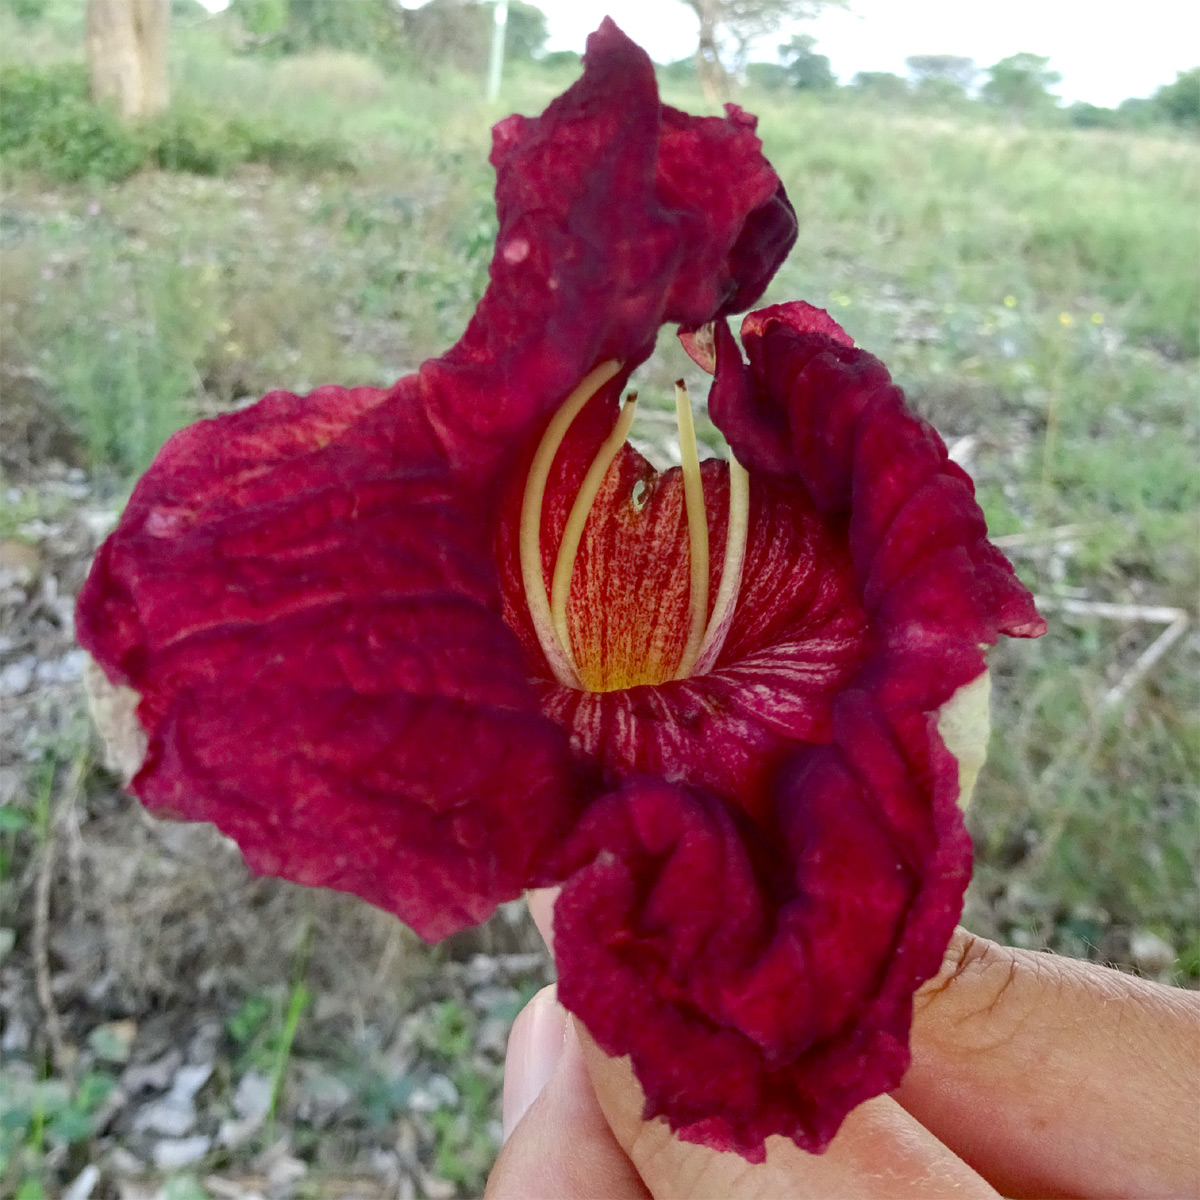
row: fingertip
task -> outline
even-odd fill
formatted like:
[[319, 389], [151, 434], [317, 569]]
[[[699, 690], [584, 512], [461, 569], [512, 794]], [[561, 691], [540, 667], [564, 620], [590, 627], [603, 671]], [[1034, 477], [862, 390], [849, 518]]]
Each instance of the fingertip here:
[[549, 985], [537, 993], [517, 1016], [510, 1034], [506, 1053], [502, 1105], [503, 1138], [506, 1142], [517, 1124], [548, 1083], [563, 1052], [568, 1025], [568, 1015], [558, 1002], [555, 985]]
[[[574, 1025], [553, 997], [553, 988], [543, 990], [520, 1015], [525, 1017], [510, 1043], [509, 1060], [518, 1072], [526, 1069], [521, 1057], [530, 1053], [539, 1064], [527, 1074], [527, 1082], [512, 1085], [511, 1099], [507, 1070], [505, 1084], [505, 1140], [484, 1192], [488, 1200], [531, 1200], [545, 1196], [560, 1200], [593, 1200], [600, 1194], [611, 1200], [650, 1200], [650, 1195], [611, 1132], [598, 1105]], [[537, 1087], [548, 1057], [535, 1047], [537, 1042], [548, 1037], [557, 1025], [562, 1031], [557, 1040], [557, 1056], [548, 1077]]]

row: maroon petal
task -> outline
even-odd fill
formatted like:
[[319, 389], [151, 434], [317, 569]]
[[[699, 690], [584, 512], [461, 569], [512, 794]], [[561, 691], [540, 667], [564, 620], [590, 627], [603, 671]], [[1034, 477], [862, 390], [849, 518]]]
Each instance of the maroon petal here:
[[[431, 397], [431, 417], [440, 434], [452, 436], [478, 464], [501, 451], [516, 429], [526, 436], [598, 361], [615, 359], [633, 366], [648, 356], [663, 322], [697, 324], [746, 307], [758, 298], [796, 239], [796, 217], [776, 174], [763, 157], [753, 118], [731, 105], [725, 118], [690, 116], [659, 104], [651, 60], [607, 18], [589, 39], [583, 78], [536, 118], [509, 116], [495, 127], [492, 161], [497, 173], [498, 238], [487, 290], [463, 339], [437, 364], [435, 382], [445, 395]], [[457, 396], [468, 377], [476, 381], [481, 399], [477, 408], [464, 407]], [[444, 401], [455, 410], [442, 416]]]
[[255, 870], [352, 891], [397, 913], [425, 937], [436, 938], [486, 917], [498, 901], [520, 894], [535, 861], [569, 825], [577, 810], [561, 732], [536, 711], [516, 641], [499, 616], [480, 513], [432, 457], [395, 463], [395, 445], [420, 446], [421, 429], [408, 420], [411, 384], [392, 394], [325, 390], [308, 399], [274, 395], [253, 409], [176, 434], [134, 493], [117, 534], [104, 545], [79, 603], [79, 638], [115, 678], [137, 690], [150, 750], [130, 787], [149, 807], [188, 819], [210, 820], [236, 839]]
[[682, 787], [638, 779], [590, 809], [563, 853], [571, 872], [554, 911], [560, 1000], [580, 1016], [607, 1053], [630, 1056], [646, 1095], [645, 1118], [664, 1116], [680, 1137], [762, 1161], [765, 1137], [780, 1133], [814, 1153], [825, 1148], [852, 1107], [897, 1085], [907, 1067], [913, 991], [938, 968], [970, 871], [970, 844], [957, 816], [957, 764], [944, 752], [930, 767], [931, 789], [918, 787], [904, 750], [861, 694], [841, 704], [837, 744], [797, 762], [776, 787], [777, 815], [770, 827], [737, 825], [724, 805]]
[[518, 640], [502, 619], [493, 548], [498, 504], [512, 471], [555, 409], [599, 358], [625, 359], [624, 375], [648, 352], [663, 319], [706, 320], [761, 290], [794, 236], [794, 218], [746, 116], [693, 119], [659, 106], [650, 60], [608, 21], [591, 41], [582, 79], [539, 118], [501, 121], [494, 140], [500, 234], [487, 293], [460, 344], [390, 390], [323, 388], [304, 398], [277, 392], [247, 411], [192, 426], [173, 437], [136, 489], [117, 529], [98, 556], [78, 605], [78, 636], [112, 680], [136, 689], [149, 751], [131, 787], [153, 809], [214, 822], [237, 839], [255, 869], [357, 893], [393, 911], [431, 939], [478, 920], [529, 883], [586, 800], [562, 730], [541, 712]]
[[[587, 813], [558, 864], [567, 880], [554, 916], [561, 996], [611, 1054], [630, 1054], [647, 1098], [646, 1116], [663, 1115], [680, 1136], [761, 1160], [766, 1136], [778, 1133], [813, 1151], [823, 1150], [853, 1106], [896, 1085], [907, 1067], [913, 991], [936, 971], [961, 909], [972, 854], [959, 812], [959, 765], [938, 732], [941, 709], [985, 670], [982, 651], [1003, 633], [1036, 637], [1045, 626], [1004, 557], [990, 545], [970, 481], [949, 459], [937, 432], [910, 412], [880, 362], [855, 347], [825, 313], [797, 303], [755, 312], [742, 325], [748, 365], [721, 321], [714, 330], [716, 373], [710, 408], [741, 462], [751, 464], [801, 512], [811, 507], [842, 540], [853, 607], [865, 614], [865, 651], [827, 699], [828, 726], [777, 730], [773, 773], [755, 778], [756, 798], [728, 790], [697, 753], [665, 783], [635, 778]], [[683, 681], [721, 711], [704, 733], [728, 757], [734, 696], [721, 695], [719, 678], [748, 654], [732, 637], [713, 676]], [[800, 684], [779, 678], [769, 690], [773, 693]]]

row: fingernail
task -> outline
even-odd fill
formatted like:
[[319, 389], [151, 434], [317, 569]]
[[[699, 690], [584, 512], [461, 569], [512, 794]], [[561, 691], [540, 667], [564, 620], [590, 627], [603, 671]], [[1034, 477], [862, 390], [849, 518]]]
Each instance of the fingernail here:
[[510, 1035], [506, 1055], [503, 1090], [502, 1119], [503, 1136], [506, 1141], [517, 1124], [549, 1081], [563, 1052], [569, 1015], [557, 1001], [555, 989], [552, 985], [541, 990], [518, 1015]]

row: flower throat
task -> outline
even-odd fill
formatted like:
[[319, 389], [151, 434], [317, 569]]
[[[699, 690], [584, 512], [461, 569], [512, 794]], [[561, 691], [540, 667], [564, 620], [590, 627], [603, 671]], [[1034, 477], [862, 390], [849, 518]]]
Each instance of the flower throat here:
[[[676, 383], [676, 411], [682, 464], [679, 473], [687, 529], [683, 536], [687, 552], [686, 605], [664, 623], [657, 596], [640, 594], [632, 571], [623, 576], [619, 560], [632, 551], [671, 563], [683, 548], [677, 522], [653, 522], [637, 545], [618, 545], [604, 571], [604, 598], [579, 595], [579, 553], [596, 527], [590, 521], [599, 496], [606, 495], [603, 505], [613, 504], [612, 486], [621, 481], [621, 469], [611, 470], [623, 451], [636, 409], [637, 393], [628, 394], [612, 429], [597, 450], [570, 505], [547, 588], [542, 554], [547, 487], [555, 457], [574, 421], [592, 397], [618, 373], [621, 364], [610, 360], [590, 371], [552, 417], [532, 459], [522, 499], [519, 533], [519, 558], [526, 603], [537, 639], [555, 679], [564, 686], [594, 692], [619, 690], [640, 685], [657, 685], [709, 672], [717, 660], [729, 629], [740, 589], [749, 515], [748, 473], [731, 457], [728, 468], [728, 531], [716, 595], [710, 608], [709, 523], [690, 400], [682, 380]], [[620, 496], [627, 525], [637, 522], [647, 501], [647, 481], [640, 477]], [[580, 604], [602, 604], [619, 628], [598, 635], [593, 613], [581, 621]]]

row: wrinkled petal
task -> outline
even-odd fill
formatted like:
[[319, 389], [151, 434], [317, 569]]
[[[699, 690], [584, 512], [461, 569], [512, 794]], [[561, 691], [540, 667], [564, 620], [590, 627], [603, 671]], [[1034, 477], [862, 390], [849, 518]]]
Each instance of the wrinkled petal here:
[[432, 461], [386, 466], [403, 429], [400, 406], [374, 395], [346, 405], [359, 439], [323, 441], [333, 428], [327, 409], [347, 394], [328, 390], [302, 410], [295, 398], [278, 396], [234, 417], [193, 427], [176, 436], [134, 493], [117, 534], [104, 545], [79, 602], [79, 637], [115, 678], [140, 693], [139, 717], [150, 736], [149, 751], [130, 788], [151, 808], [188, 819], [211, 820], [238, 842], [254, 870], [353, 891], [399, 914], [424, 937], [435, 938], [488, 916], [498, 900], [520, 893], [534, 861], [567, 829], [577, 810], [561, 732], [535, 710], [516, 640], [498, 615], [480, 516]]
[[[825, 737], [794, 736], [755, 800], [731, 809], [702, 769], [667, 782], [635, 779], [589, 810], [563, 850], [559, 869], [567, 880], [554, 916], [560, 999], [583, 1019], [609, 1054], [630, 1054], [647, 1098], [646, 1116], [664, 1115], [680, 1136], [762, 1160], [765, 1137], [781, 1133], [811, 1151], [824, 1149], [851, 1107], [896, 1085], [907, 1067], [913, 991], [936, 971], [959, 914], [972, 855], [959, 810], [959, 766], [938, 733], [938, 711], [984, 671], [983, 650], [1002, 634], [1037, 636], [1045, 626], [1007, 562], [989, 543], [971, 484], [930, 426], [911, 413], [880, 362], [857, 349], [825, 313], [796, 303], [751, 314], [742, 326], [748, 364], [721, 320], [712, 331], [716, 373], [709, 409], [737, 455], [780, 487], [796, 489], [844, 540], [855, 597], [868, 621], [867, 650], [831, 699]], [[734, 644], [724, 652], [734, 665], [743, 649]]]
[[559, 403], [599, 359], [620, 358], [626, 375], [649, 350], [663, 320], [705, 321], [759, 295], [795, 235], [795, 219], [745, 114], [697, 119], [660, 107], [650, 60], [608, 21], [590, 41], [583, 78], [539, 118], [502, 121], [495, 133], [499, 235], [488, 291], [459, 345], [388, 390], [325, 387], [304, 398], [276, 392], [249, 410], [194, 425], [174, 436], [138, 485], [116, 531], [102, 548], [79, 601], [78, 636], [112, 681], [135, 689], [149, 749], [130, 789], [157, 811], [212, 821], [237, 840], [252, 868], [304, 882], [350, 890], [396, 913], [428, 939], [478, 921], [539, 877], [539, 866], [589, 798], [562, 730], [541, 711], [518, 640], [502, 617], [494, 554], [496, 511], [508, 475]]
[[897, 1085], [907, 1067], [913, 991], [937, 970], [969, 877], [971, 848], [956, 811], [956, 765], [946, 754], [932, 764], [932, 796], [915, 784], [903, 750], [861, 694], [841, 706], [837, 743], [798, 762], [776, 788], [777, 812], [769, 827], [738, 827], [726, 807], [686, 788], [637, 779], [589, 810], [563, 854], [573, 868], [554, 911], [559, 996], [611, 1055], [629, 1054], [646, 1095], [645, 1118], [664, 1116], [680, 1137], [762, 1161], [765, 1137], [780, 1133], [814, 1153], [825, 1148], [852, 1107]]
[[[775, 172], [763, 157], [753, 118], [731, 105], [725, 118], [696, 118], [659, 104], [652, 63], [607, 19], [588, 41], [584, 78], [535, 118], [512, 115], [495, 126], [492, 160], [497, 172], [498, 238], [488, 288], [462, 340], [430, 370], [454, 386], [431, 398], [430, 416], [440, 433], [457, 442], [451, 454], [470, 453], [477, 466], [491, 454], [503, 453], [514, 432], [543, 421], [594, 363], [612, 358], [632, 365], [647, 358], [662, 323], [698, 324], [748, 306], [758, 298], [796, 239], [796, 218]], [[479, 406], [462, 404], [461, 380], [478, 378]], [[498, 379], [504, 380], [504, 396], [496, 395]]]

